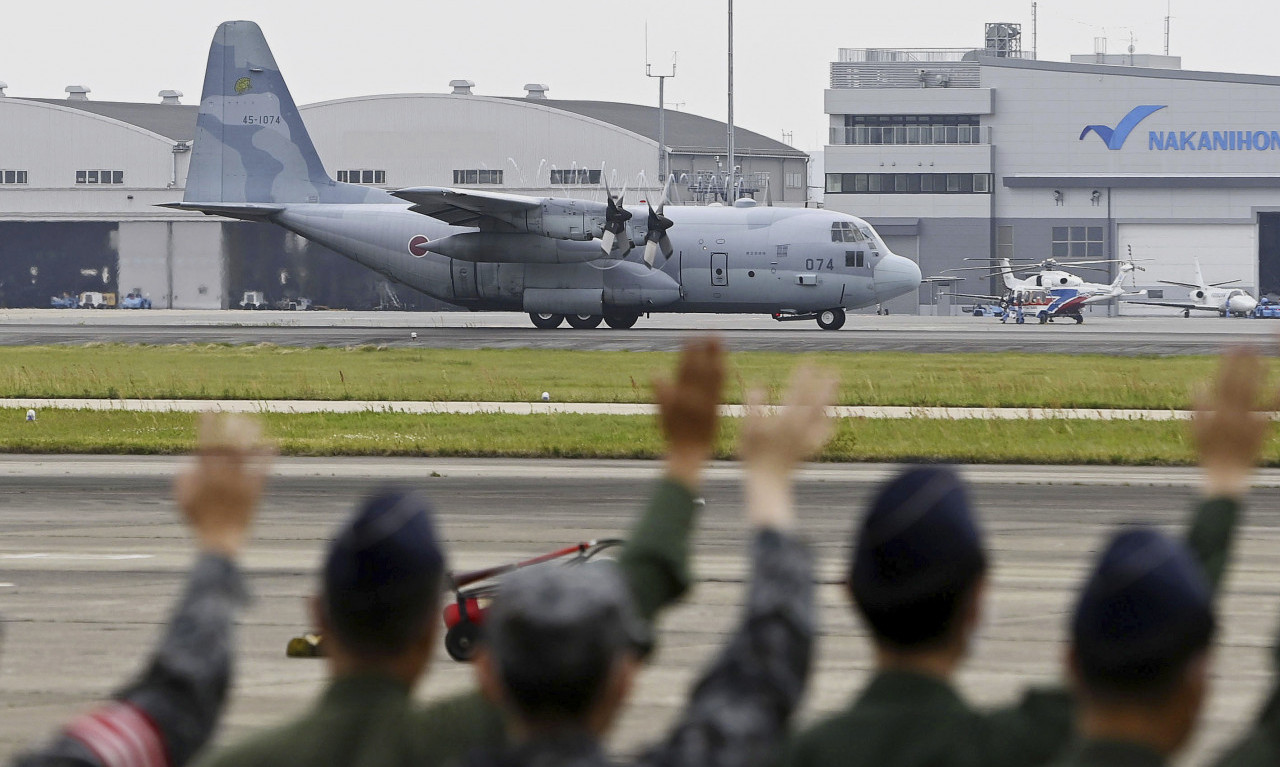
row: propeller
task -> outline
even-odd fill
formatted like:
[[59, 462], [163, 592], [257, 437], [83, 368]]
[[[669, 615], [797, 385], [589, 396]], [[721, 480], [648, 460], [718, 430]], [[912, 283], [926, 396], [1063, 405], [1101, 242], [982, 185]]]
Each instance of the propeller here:
[[607, 198], [607, 204], [604, 229], [601, 239], [601, 246], [606, 255], [611, 254], [618, 237], [622, 235], [623, 249], [619, 257], [625, 257], [632, 247], [630, 236], [625, 236], [627, 222], [634, 216], [623, 207], [623, 196], [619, 196], [616, 201], [606, 182], [605, 186]]
[[663, 215], [663, 210], [668, 200], [668, 194], [671, 185], [669, 176], [664, 184], [663, 192], [656, 211], [652, 205], [648, 203], [648, 212], [647, 227], [645, 238], [644, 262], [652, 268], [656, 261], [658, 251], [660, 248], [665, 258], [670, 258], [674, 251], [673, 247], [667, 234], [667, 230], [673, 226], [673, 222]]

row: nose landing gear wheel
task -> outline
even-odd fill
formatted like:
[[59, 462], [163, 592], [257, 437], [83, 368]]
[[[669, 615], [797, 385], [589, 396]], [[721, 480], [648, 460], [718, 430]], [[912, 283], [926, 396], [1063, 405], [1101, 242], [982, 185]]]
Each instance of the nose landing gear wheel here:
[[622, 313], [616, 314], [610, 313], [606, 313], [603, 318], [604, 322], [611, 328], [616, 329], [630, 329], [635, 325], [639, 318], [639, 314], [627, 313]]
[[820, 311], [815, 319], [819, 327], [825, 330], [838, 330], [845, 324], [846, 318], [846, 314], [843, 309], [838, 308]]
[[564, 315], [551, 313], [530, 313], [529, 316], [535, 327], [542, 329], [554, 329], [560, 326], [565, 319]]
[[604, 318], [599, 315], [566, 315], [566, 319], [569, 325], [576, 329], [593, 329], [599, 326]]

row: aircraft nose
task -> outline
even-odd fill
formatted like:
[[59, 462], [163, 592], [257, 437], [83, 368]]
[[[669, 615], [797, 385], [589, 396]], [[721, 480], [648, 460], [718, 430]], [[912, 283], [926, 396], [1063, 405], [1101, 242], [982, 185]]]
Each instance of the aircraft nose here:
[[1245, 295], [1238, 295], [1232, 297], [1229, 302], [1231, 312], [1247, 313], [1252, 312], [1257, 306], [1257, 300], [1251, 296]]
[[874, 268], [874, 290], [877, 301], [884, 301], [907, 293], [918, 288], [923, 278], [918, 265], [910, 259], [889, 253]]

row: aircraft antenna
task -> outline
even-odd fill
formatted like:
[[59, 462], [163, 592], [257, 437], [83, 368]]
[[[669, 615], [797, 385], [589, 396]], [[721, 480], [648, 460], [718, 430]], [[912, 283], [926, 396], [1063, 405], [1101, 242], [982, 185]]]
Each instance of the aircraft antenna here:
[[658, 96], [658, 114], [659, 118], [658, 133], [658, 171], [659, 179], [665, 184], [668, 174], [668, 150], [665, 140], [665, 100], [664, 96], [665, 78], [675, 78], [678, 52], [673, 52], [669, 73], [663, 72], [655, 74], [649, 61], [648, 52], [648, 28], [646, 22], [645, 29], [645, 54], [646, 58], [645, 69], [646, 77], [659, 79]]

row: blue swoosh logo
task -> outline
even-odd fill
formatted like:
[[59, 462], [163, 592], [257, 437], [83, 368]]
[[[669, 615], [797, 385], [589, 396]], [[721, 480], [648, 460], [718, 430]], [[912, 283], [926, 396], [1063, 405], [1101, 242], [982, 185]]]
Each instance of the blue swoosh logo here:
[[1110, 150], [1120, 150], [1131, 131], [1143, 120], [1155, 112], [1164, 109], [1168, 105], [1144, 105], [1133, 108], [1114, 128], [1104, 125], [1088, 125], [1082, 131], [1078, 139], [1082, 140], [1091, 132], [1095, 132]]

